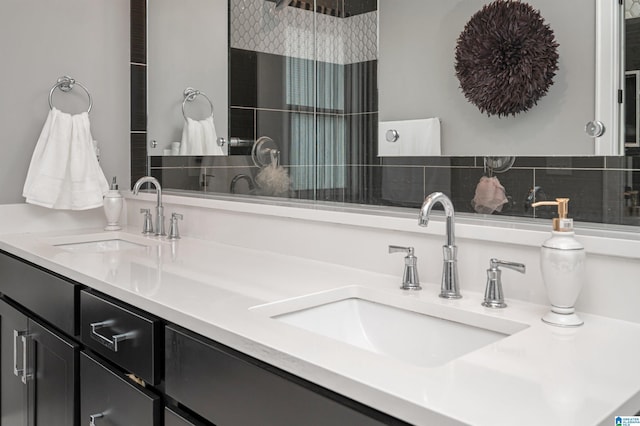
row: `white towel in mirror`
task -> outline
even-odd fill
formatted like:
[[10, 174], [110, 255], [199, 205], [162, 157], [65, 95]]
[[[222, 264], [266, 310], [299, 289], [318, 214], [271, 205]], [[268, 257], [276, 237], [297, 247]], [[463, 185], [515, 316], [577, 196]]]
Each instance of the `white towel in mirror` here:
[[[378, 140], [378, 157], [406, 156], [441, 156], [441, 139], [440, 118], [435, 118], [394, 121], [384, 121], [379, 123]], [[397, 141], [387, 141], [386, 134], [388, 130], [395, 130], [398, 135]]]
[[222, 148], [217, 143], [217, 135], [212, 115], [207, 118], [202, 120], [195, 120], [187, 118], [184, 124], [180, 148], [180, 155], [224, 155]]

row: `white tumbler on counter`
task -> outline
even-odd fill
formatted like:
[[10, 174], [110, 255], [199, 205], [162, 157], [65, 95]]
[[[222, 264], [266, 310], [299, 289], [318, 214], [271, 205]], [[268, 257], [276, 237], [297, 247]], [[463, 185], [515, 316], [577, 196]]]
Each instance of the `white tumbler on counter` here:
[[118, 189], [118, 185], [116, 182], [116, 177], [113, 177], [110, 189], [104, 197], [103, 202], [103, 206], [107, 222], [107, 225], [104, 229], [108, 231], [119, 230], [121, 229], [119, 222], [123, 205], [123, 198]]
[[542, 243], [540, 263], [543, 279], [551, 305], [551, 311], [542, 317], [542, 321], [555, 326], [572, 327], [580, 326], [584, 323], [575, 312], [575, 305], [585, 279], [585, 264], [586, 254], [583, 245], [575, 239], [575, 234], [573, 228], [573, 220], [568, 217], [568, 198], [556, 198], [556, 201], [543, 201], [532, 204], [532, 207], [543, 206], [558, 206], [558, 217], [553, 219], [553, 227], [552, 236]]

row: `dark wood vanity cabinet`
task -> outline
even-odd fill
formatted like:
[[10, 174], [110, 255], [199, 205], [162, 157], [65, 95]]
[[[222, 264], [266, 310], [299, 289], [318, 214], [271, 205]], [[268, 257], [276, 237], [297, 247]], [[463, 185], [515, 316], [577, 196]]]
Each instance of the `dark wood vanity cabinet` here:
[[78, 394], [77, 379], [79, 350], [80, 346], [69, 338], [21, 312], [18, 307], [5, 300], [0, 300], [0, 383], [0, 412], [3, 426], [79, 426], [76, 403]]
[[81, 379], [80, 396], [81, 417], [83, 424], [91, 424], [93, 419], [94, 426], [107, 425], [130, 426], [160, 426], [161, 422], [160, 412], [162, 404], [161, 396], [131, 381], [121, 372], [108, 366], [95, 357], [83, 352], [80, 358], [80, 375]]
[[403, 423], [268, 365], [215, 342], [175, 326], [165, 326], [165, 392], [169, 396], [214, 424], [220, 426], [258, 425], [265, 426], [329, 425], [376, 426]]
[[357, 426], [405, 425], [399, 421], [211, 340], [174, 325], [166, 325], [162, 319], [8, 254], [0, 251], [0, 426], [79, 426], [88, 424], [98, 426], [254, 426], [344, 425]]

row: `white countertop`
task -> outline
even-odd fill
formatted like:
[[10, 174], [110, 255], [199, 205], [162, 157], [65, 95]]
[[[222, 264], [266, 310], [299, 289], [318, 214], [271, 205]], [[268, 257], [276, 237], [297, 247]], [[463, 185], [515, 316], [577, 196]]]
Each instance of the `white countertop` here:
[[[548, 326], [539, 320], [548, 307], [508, 300], [509, 308], [494, 311], [480, 306], [483, 294], [465, 292], [462, 300], [450, 301], [437, 298], [439, 285], [424, 284], [421, 292], [406, 292], [399, 289], [399, 278], [310, 260], [190, 238], [169, 242], [141, 236], [137, 229], [109, 233], [96, 229], [8, 235], [0, 235], [0, 249], [117, 298], [193, 331], [369, 406], [416, 425], [448, 424], [499, 425], [580, 425], [613, 424], [614, 415], [633, 415], [640, 407], [640, 324], [581, 314], [586, 324], [574, 330]], [[256, 306], [347, 287], [375, 293], [379, 299], [452, 307], [485, 318], [502, 318], [528, 325], [526, 329], [440, 366], [427, 368], [380, 355], [273, 320]], [[95, 253], [70, 252], [53, 244], [86, 240], [90, 233], [95, 239], [122, 237], [148, 246], [117, 252]]]

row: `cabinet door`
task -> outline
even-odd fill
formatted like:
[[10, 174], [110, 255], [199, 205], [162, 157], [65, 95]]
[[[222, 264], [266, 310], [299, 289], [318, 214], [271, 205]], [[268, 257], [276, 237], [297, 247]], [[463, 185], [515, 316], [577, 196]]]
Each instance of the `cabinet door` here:
[[160, 416], [161, 402], [160, 397], [145, 388], [134, 383], [122, 373], [106, 365], [97, 358], [82, 352], [80, 358], [81, 390], [80, 394], [81, 408], [81, 419], [83, 425], [90, 424], [97, 426], [158, 426], [161, 420]]
[[78, 367], [79, 345], [53, 332], [34, 320], [29, 319], [29, 338], [31, 343], [30, 354], [30, 362], [33, 367], [33, 375], [29, 381], [30, 395], [30, 401], [32, 401], [34, 418], [28, 423], [33, 426], [75, 426], [79, 424], [77, 396], [78, 396]]
[[29, 403], [29, 397], [26, 377], [23, 383], [22, 375], [29, 372], [21, 371], [27, 362], [27, 340], [25, 336], [28, 331], [28, 318], [1, 299], [0, 301], [0, 413], [2, 426], [28, 426], [28, 413], [32, 408]]

